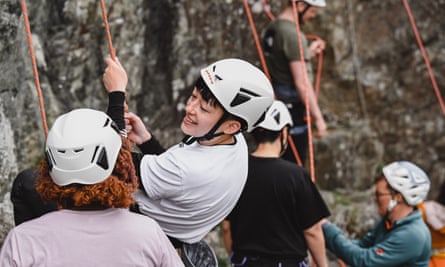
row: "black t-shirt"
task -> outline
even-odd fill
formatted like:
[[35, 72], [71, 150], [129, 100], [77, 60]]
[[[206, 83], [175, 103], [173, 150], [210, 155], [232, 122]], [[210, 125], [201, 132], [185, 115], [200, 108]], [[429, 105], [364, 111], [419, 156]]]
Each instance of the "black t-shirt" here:
[[231, 223], [232, 247], [235, 254], [255, 255], [273, 258], [285, 258], [302, 259], [307, 256], [307, 246], [303, 232], [321, 219], [330, 215], [329, 211], [314, 183], [310, 179], [308, 173], [302, 168], [295, 164], [279, 158], [260, 158], [249, 155], [249, 172], [246, 184], [238, 202], [228, 219]]

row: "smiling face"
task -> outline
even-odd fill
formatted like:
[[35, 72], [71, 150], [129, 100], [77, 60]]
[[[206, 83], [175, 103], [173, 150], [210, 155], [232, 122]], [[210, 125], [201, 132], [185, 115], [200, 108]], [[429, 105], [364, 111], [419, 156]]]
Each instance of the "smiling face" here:
[[198, 137], [203, 136], [209, 132], [222, 116], [224, 112], [224, 110], [212, 100], [208, 101], [204, 100], [199, 90], [195, 87], [191, 95], [188, 99], [186, 103], [185, 111], [185, 115], [181, 124], [181, 130], [187, 135]]

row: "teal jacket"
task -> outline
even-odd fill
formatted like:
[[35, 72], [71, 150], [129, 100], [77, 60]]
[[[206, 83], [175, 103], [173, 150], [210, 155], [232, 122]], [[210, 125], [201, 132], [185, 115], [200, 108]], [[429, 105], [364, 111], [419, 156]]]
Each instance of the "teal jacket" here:
[[352, 266], [380, 266], [384, 267], [397, 266], [405, 266], [428, 267], [431, 248], [431, 236], [429, 230], [423, 221], [419, 210], [415, 210], [409, 215], [401, 220], [397, 221], [388, 231], [385, 226], [385, 217], [380, 221], [373, 230], [368, 233], [362, 240], [350, 240], [346, 238], [338, 227], [331, 223], [324, 223], [323, 228], [327, 248], [346, 263]]

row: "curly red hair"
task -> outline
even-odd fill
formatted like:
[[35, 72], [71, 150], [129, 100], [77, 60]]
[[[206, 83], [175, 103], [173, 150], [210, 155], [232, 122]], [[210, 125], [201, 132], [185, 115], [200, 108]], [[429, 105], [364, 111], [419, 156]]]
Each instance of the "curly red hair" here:
[[46, 160], [42, 160], [38, 168], [38, 175], [36, 183], [36, 190], [44, 201], [56, 201], [59, 207], [68, 208], [71, 206], [80, 207], [90, 205], [99, 205], [110, 208], [128, 208], [134, 201], [131, 194], [138, 188], [138, 181], [136, 175], [131, 153], [131, 143], [126, 138], [122, 138], [122, 144], [113, 172], [107, 179], [100, 183], [90, 185], [78, 184], [72, 184], [64, 186], [60, 186], [54, 183], [49, 174], [49, 168]]

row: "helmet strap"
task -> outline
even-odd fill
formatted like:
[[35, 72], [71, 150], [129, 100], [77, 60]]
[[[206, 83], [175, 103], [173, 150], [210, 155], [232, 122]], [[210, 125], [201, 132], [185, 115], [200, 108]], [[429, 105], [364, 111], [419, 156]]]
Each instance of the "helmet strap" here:
[[215, 133], [216, 131], [228, 117], [230, 115], [226, 112], [224, 112], [224, 113], [221, 117], [208, 133], [200, 137], [196, 137], [188, 135], [187, 135], [183, 138], [182, 143], [189, 145], [195, 142], [196, 141], [205, 141], [210, 140], [215, 137], [220, 136], [224, 134], [224, 132]]
[[304, 25], [303, 18], [304, 15], [311, 6], [312, 5], [310, 5], [306, 3], [303, 4], [305, 4], [305, 8], [302, 10], [304, 11], [298, 12], [299, 19], [298, 17], [300, 25]]
[[198, 141], [205, 141], [210, 140], [215, 137], [220, 136], [224, 134], [224, 132], [222, 132], [216, 133], [216, 131], [228, 117], [229, 116], [227, 112], [224, 112], [220, 119], [218, 121], [207, 134], [203, 135], [205, 136], [198, 137]]

